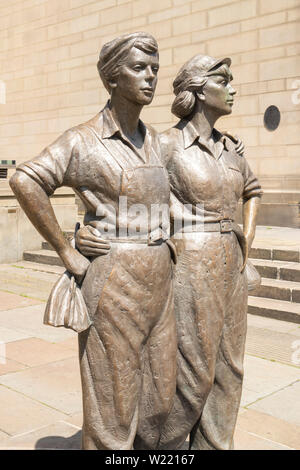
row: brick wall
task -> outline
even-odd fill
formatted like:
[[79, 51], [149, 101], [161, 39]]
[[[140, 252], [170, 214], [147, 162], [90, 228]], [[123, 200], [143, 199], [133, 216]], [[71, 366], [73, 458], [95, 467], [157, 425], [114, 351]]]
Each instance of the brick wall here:
[[[177, 119], [169, 113], [172, 99], [172, 81], [180, 66], [196, 53], [205, 53], [215, 56], [230, 56], [233, 60], [232, 68], [238, 96], [232, 116], [224, 118], [218, 128], [230, 130], [240, 135], [247, 146], [247, 154], [254, 171], [261, 177], [265, 188], [300, 190], [300, 140], [299, 123], [300, 81], [299, 36], [300, 0], [33, 0], [0, 0], [0, 80], [6, 84], [6, 104], [0, 104], [0, 146], [2, 159], [15, 159], [19, 162], [31, 158], [66, 129], [91, 117], [102, 107], [108, 96], [97, 75], [96, 64], [99, 51], [103, 43], [122, 33], [143, 30], [151, 32], [159, 42], [161, 68], [156, 96], [151, 106], [143, 111], [143, 119], [161, 131], [171, 126]], [[274, 103], [281, 110], [281, 124], [275, 132], [268, 132], [263, 125], [263, 115], [266, 108]]]

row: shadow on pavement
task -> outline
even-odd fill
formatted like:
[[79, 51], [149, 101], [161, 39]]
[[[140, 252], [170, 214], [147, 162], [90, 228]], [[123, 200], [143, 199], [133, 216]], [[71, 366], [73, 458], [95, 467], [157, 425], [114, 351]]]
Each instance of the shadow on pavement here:
[[[71, 437], [65, 438], [61, 436], [49, 436], [42, 438], [37, 441], [35, 445], [35, 449], [40, 450], [81, 450], [81, 431], [79, 431]], [[187, 450], [189, 446], [186, 441], [180, 449], [181, 450]]]
[[35, 449], [39, 449], [39, 450], [43, 449], [48, 450], [52, 449], [61, 450], [76, 450], [81, 449], [81, 431], [79, 431], [72, 436], [65, 438], [61, 436], [49, 436], [42, 438], [37, 441], [35, 445]]

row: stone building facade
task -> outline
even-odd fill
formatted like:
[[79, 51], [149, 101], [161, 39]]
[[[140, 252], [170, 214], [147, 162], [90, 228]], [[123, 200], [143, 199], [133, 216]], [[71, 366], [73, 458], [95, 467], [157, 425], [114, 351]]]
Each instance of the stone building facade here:
[[[232, 58], [233, 82], [238, 93], [232, 116], [224, 118], [219, 128], [240, 135], [247, 148], [246, 155], [254, 171], [258, 175], [265, 190], [264, 207], [260, 223], [279, 225], [299, 226], [300, 178], [300, 61], [299, 57], [300, 15], [300, 0], [9, 0], [0, 0], [0, 139], [1, 159], [21, 162], [33, 157], [65, 130], [91, 117], [99, 111], [109, 97], [97, 74], [96, 64], [101, 45], [117, 35], [140, 30], [148, 31], [156, 37], [159, 45], [161, 66], [156, 96], [151, 106], [143, 111], [143, 119], [161, 131], [173, 125], [177, 121], [170, 111], [173, 78], [183, 63], [198, 52], [218, 57], [228, 56]], [[277, 106], [281, 114], [280, 126], [272, 132], [264, 127], [264, 111], [271, 105]], [[6, 180], [0, 179], [0, 210], [11, 197]], [[62, 205], [63, 191], [59, 200]], [[69, 192], [65, 197], [70, 200]]]

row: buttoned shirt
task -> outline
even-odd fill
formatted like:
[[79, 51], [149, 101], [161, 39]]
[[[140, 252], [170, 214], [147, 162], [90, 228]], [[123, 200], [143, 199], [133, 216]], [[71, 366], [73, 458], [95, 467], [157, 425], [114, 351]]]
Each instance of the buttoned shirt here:
[[[97, 228], [102, 232], [118, 226], [119, 216], [119, 197], [127, 180], [131, 170], [144, 167], [162, 167], [159, 138], [157, 133], [151, 127], [147, 127], [139, 120], [139, 126], [144, 138], [144, 151], [140, 152], [122, 132], [113, 117], [108, 103], [102, 111], [89, 121], [69, 129], [53, 143], [43, 150], [41, 154], [34, 159], [19, 165], [18, 170], [26, 173], [38, 183], [50, 197], [59, 186], [67, 186], [73, 188], [83, 201], [86, 208], [85, 224], [91, 220], [98, 222]], [[160, 199], [169, 202], [169, 186], [166, 174], [166, 182], [159, 190], [159, 194], [156, 186], [156, 182], [149, 179], [147, 183], [147, 192], [153, 194], [153, 204], [160, 203]], [[136, 204], [145, 204], [143, 188], [135, 187], [133, 197]], [[99, 208], [104, 207], [107, 213], [99, 214]], [[105, 214], [105, 227], [100, 224]], [[126, 194], [130, 199], [130, 187]]]
[[210, 146], [201, 136], [191, 121], [182, 119], [177, 125], [161, 135], [162, 153], [164, 157], [169, 176], [172, 195], [171, 195], [173, 219], [180, 218], [184, 212], [184, 220], [185, 226], [198, 224], [218, 222], [224, 219], [234, 220], [239, 199], [247, 200], [250, 198], [262, 195], [262, 190], [258, 180], [252, 172], [245, 157], [240, 155], [236, 152], [234, 142], [228, 137], [223, 135], [215, 129], [212, 134], [214, 145]]

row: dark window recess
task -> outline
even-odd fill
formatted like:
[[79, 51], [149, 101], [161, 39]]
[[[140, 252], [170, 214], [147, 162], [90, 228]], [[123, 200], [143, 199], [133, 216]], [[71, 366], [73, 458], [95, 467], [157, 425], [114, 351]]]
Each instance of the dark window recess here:
[[277, 106], [271, 105], [266, 110], [264, 114], [264, 125], [267, 130], [272, 131], [276, 130], [278, 127], [280, 123], [281, 115], [279, 110]]
[[7, 168], [0, 168], [0, 179], [3, 179], [7, 178], [7, 172], [8, 172]]

